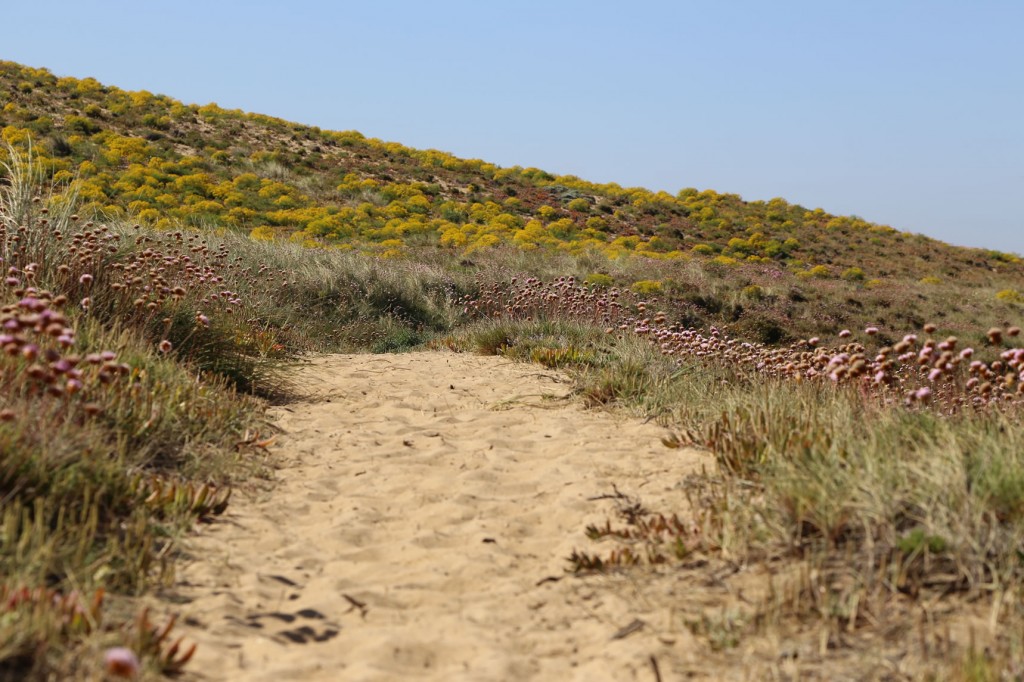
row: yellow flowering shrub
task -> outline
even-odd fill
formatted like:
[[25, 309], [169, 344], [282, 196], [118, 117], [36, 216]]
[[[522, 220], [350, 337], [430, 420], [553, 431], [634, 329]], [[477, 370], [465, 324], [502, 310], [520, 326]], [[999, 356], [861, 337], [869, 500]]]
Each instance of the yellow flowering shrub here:
[[613, 278], [609, 275], [598, 273], [593, 273], [586, 276], [583, 283], [600, 288], [608, 288], [612, 286], [614, 282]]
[[630, 290], [634, 293], [641, 296], [648, 296], [661, 294], [663, 292], [664, 286], [661, 281], [653, 280], [641, 280], [635, 282], [630, 286]]
[[842, 279], [849, 281], [863, 281], [866, 276], [862, 269], [854, 266], [847, 269], [841, 275]]

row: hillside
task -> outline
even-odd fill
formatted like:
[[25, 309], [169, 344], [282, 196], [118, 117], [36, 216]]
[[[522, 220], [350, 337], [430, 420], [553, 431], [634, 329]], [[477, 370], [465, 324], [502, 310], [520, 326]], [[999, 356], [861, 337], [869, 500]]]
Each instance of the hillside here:
[[[535, 669], [592, 664], [627, 637], [628, 667], [649, 676], [755, 679], [1018, 679], [1024, 669], [1024, 336], [1024, 261], [1011, 254], [959, 248], [853, 218], [708, 191], [684, 190], [674, 196], [489, 164], [171, 99], [0, 63], [0, 254], [5, 272], [0, 321], [0, 680], [165, 679], [244, 649], [281, 665], [318, 665], [314, 645], [330, 640], [354, 667], [433, 662], [399, 653], [409, 643], [391, 626], [364, 630], [382, 646], [376, 658], [352, 636], [390, 608], [375, 599], [405, 591], [374, 566], [402, 567], [414, 545], [430, 575], [459, 580], [458, 565], [489, 579], [476, 598], [454, 583], [459, 604], [424, 604], [421, 623], [486, 611], [483, 596], [516, 584], [516, 608], [494, 610], [511, 633], [533, 632], [547, 594], [579, 595], [579, 607], [546, 622], [574, 641], [538, 651]], [[312, 603], [291, 614], [267, 609], [330, 562], [331, 614]], [[539, 545], [505, 529], [521, 508], [554, 523]], [[250, 589], [215, 617], [226, 560]], [[329, 523], [353, 554], [301, 539], [306, 522]], [[432, 500], [452, 501], [477, 507], [507, 493], [498, 510], [429, 514]], [[525, 552], [544, 574], [532, 575], [516, 560], [494, 573], [495, 552]], [[185, 565], [213, 581], [187, 610]], [[273, 546], [243, 528], [253, 511], [286, 542]], [[195, 540], [202, 523], [239, 538], [211, 548]], [[374, 544], [338, 507], [351, 505], [368, 531], [395, 530]], [[297, 506], [288, 502], [289, 480], [307, 464]], [[538, 507], [537, 479], [565, 506]], [[615, 604], [616, 619], [591, 628], [601, 603]], [[303, 569], [288, 544], [304, 548]], [[305, 454], [322, 451], [324, 470]]]
[[552, 175], [536, 168], [506, 168], [433, 150], [420, 151], [350, 132], [334, 132], [216, 106], [187, 104], [147, 92], [129, 92], [89, 79], [58, 77], [48, 71], [0, 61], [0, 125], [6, 142], [33, 146], [38, 159], [57, 182], [74, 182], [83, 212], [105, 220], [124, 219], [163, 228], [179, 225], [236, 230], [261, 240], [288, 240], [306, 245], [358, 250], [386, 258], [422, 258], [425, 249], [472, 272], [494, 252], [521, 251], [514, 259], [527, 274], [546, 274], [529, 252], [568, 254], [574, 261], [571, 274], [596, 284], [633, 288], [642, 296], [655, 297], [684, 324], [721, 324], [753, 340], [773, 343], [866, 323], [899, 329], [945, 318], [953, 331], [989, 325], [1014, 316], [1024, 299], [1024, 262], [1015, 254], [956, 247], [849, 216], [837, 216], [778, 200], [748, 202], [733, 194], [684, 188], [675, 195]]

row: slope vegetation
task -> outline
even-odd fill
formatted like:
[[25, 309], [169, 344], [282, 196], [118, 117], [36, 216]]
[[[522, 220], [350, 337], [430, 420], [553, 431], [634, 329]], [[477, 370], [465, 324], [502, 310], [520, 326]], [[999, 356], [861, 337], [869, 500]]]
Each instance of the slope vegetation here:
[[543, 268], [528, 256], [538, 252], [571, 256], [573, 272], [560, 272], [658, 297], [687, 323], [724, 325], [756, 340], [776, 342], [814, 333], [834, 333], [845, 325], [878, 324], [905, 327], [948, 316], [978, 327], [1006, 317], [1024, 300], [1024, 263], [1014, 254], [956, 247], [850, 216], [837, 216], [776, 200], [747, 202], [736, 195], [689, 188], [674, 195], [550, 174], [535, 168], [506, 168], [433, 150], [420, 151], [350, 132], [334, 132], [216, 106], [184, 104], [165, 96], [121, 90], [90, 79], [60, 78], [47, 71], [0, 62], [0, 127], [7, 142], [24, 147], [33, 139], [37, 158], [56, 182], [74, 182], [83, 213], [166, 228], [179, 225], [238, 230], [254, 238], [361, 251], [392, 259], [421, 258], [424, 249], [472, 270], [494, 256], [507, 263], [512, 249], [526, 270]]

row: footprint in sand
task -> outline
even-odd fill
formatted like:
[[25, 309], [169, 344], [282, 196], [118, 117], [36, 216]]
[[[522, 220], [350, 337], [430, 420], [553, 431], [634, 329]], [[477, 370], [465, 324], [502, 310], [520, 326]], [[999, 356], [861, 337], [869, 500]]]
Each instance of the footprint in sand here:
[[[271, 620], [296, 625], [295, 627], [276, 631], [273, 636], [275, 639], [282, 640], [297, 644], [306, 644], [312, 642], [325, 642], [337, 636], [340, 630], [340, 626], [326, 622], [326, 617], [316, 609], [306, 608], [293, 613], [279, 612], [259, 613], [248, 616], [245, 620], [245, 626], [262, 630], [265, 626], [265, 621]], [[302, 620], [324, 621], [323, 626], [318, 629], [306, 624], [301, 624]]]

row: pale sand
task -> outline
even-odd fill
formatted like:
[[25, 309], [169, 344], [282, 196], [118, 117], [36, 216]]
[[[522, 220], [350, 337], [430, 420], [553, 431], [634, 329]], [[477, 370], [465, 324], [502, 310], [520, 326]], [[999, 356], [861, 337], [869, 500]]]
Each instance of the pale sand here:
[[[308, 400], [272, 411], [283, 432], [275, 449], [281, 461], [272, 490], [256, 497], [237, 496], [224, 516], [187, 543], [194, 560], [180, 568], [175, 590], [184, 624], [179, 630], [200, 646], [185, 679], [202, 680], [655, 680], [651, 657], [660, 658], [665, 679], [675, 678], [665, 666], [686, 657], [693, 640], [669, 602], [643, 589], [643, 575], [576, 577], [565, 572], [571, 550], [608, 551], [584, 537], [585, 526], [615, 516], [614, 500], [594, 498], [617, 490], [638, 497], [651, 509], [687, 512], [681, 480], [712, 461], [696, 451], [666, 449], [660, 426], [580, 407], [563, 376], [535, 365], [516, 364], [499, 358], [443, 353], [328, 356], [303, 369], [296, 378], [312, 393]], [[638, 619], [645, 626], [616, 640], [615, 634]]]

